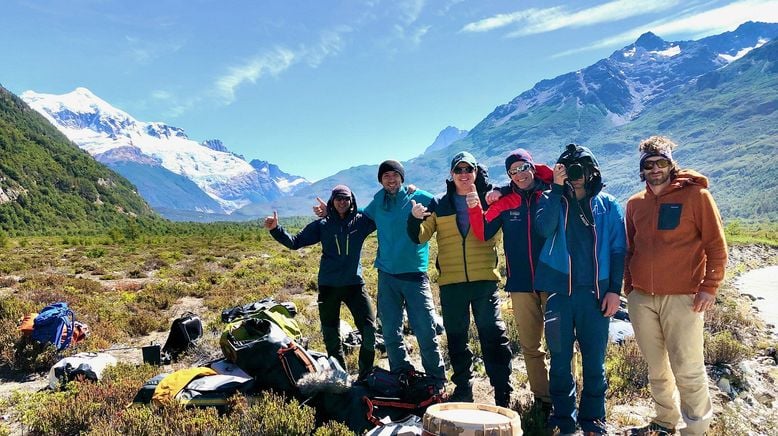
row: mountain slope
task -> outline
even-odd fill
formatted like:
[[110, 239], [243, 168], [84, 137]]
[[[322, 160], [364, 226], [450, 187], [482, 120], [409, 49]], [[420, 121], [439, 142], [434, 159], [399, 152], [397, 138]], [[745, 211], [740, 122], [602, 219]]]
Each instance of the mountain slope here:
[[0, 229], [13, 232], [45, 232], [54, 229], [98, 229], [125, 223], [130, 219], [153, 220], [158, 219], [128, 181], [97, 162], [86, 153], [75, 146], [61, 133], [20, 99], [0, 86]]
[[[667, 42], [652, 33], [646, 33], [635, 42], [586, 68], [537, 83], [534, 87], [488, 114], [467, 136], [443, 149], [430, 151], [406, 162], [406, 181], [433, 192], [443, 190], [450, 157], [460, 150], [468, 150], [489, 167], [492, 180], [507, 183], [503, 165], [505, 155], [519, 146], [529, 149], [537, 161], [550, 163], [558, 156], [566, 143], [575, 142], [589, 146], [598, 154], [609, 190], [623, 200], [640, 188], [636, 165], [636, 148], [640, 140], [655, 134], [668, 135], [680, 144], [677, 157], [682, 165], [696, 169], [711, 177], [712, 189], [726, 218], [776, 218], [776, 208], [770, 205], [771, 196], [762, 196], [760, 192], [774, 193], [777, 174], [770, 162], [775, 151], [774, 138], [778, 137], [775, 93], [777, 89], [773, 59], [774, 43], [765, 43], [778, 37], [778, 24], [745, 23], [735, 31], [694, 41]], [[347, 183], [362, 198], [370, 197], [379, 187], [376, 178], [377, 165], [355, 167], [319, 181], [301, 193], [307, 194], [299, 202], [309, 207], [314, 194], [323, 196], [334, 183]]]
[[139, 121], [96, 96], [85, 88], [78, 88], [73, 92], [61, 95], [41, 94], [30, 91], [23, 93], [22, 98], [79, 146], [138, 185], [140, 193], [158, 210], [179, 210], [178, 216], [187, 212], [225, 214], [254, 202], [270, 201], [284, 195], [295, 187], [309, 184], [304, 178], [287, 174], [279, 170], [272, 178], [266, 168], [257, 168], [245, 161], [243, 157], [230, 152], [220, 140], [212, 139], [198, 143], [190, 139], [182, 129], [162, 123]]

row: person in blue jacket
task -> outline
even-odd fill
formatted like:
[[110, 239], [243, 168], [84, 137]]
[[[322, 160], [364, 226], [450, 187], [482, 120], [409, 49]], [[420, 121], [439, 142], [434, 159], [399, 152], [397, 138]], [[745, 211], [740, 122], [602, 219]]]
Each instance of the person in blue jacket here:
[[319, 293], [318, 303], [322, 334], [328, 355], [336, 358], [343, 368], [347, 368], [339, 332], [341, 302], [346, 304], [362, 337], [362, 342], [359, 355], [359, 378], [361, 379], [373, 368], [375, 353], [375, 309], [365, 289], [360, 260], [362, 246], [366, 237], [376, 229], [375, 223], [367, 216], [357, 210], [356, 197], [346, 185], [338, 185], [333, 188], [326, 206], [328, 210], [327, 216], [311, 222], [296, 235], [292, 236], [279, 225], [277, 212], [266, 218], [264, 224], [274, 239], [292, 250], [320, 243], [322, 248], [318, 278]]
[[[598, 162], [590, 149], [570, 143], [553, 168], [553, 186], [543, 194], [536, 216], [535, 229], [545, 240], [535, 274], [535, 289], [549, 292], [545, 314], [545, 332], [551, 357], [549, 379], [553, 412], [548, 425], [558, 428], [560, 434], [574, 434], [579, 424], [585, 435], [606, 434], [605, 415], [605, 396], [607, 388], [604, 365], [610, 318], [619, 309], [626, 250], [626, 238], [623, 210], [614, 197], [601, 191], [603, 184]], [[574, 341], [578, 342], [582, 358], [583, 378], [580, 406], [576, 408], [576, 386], [571, 369]]]

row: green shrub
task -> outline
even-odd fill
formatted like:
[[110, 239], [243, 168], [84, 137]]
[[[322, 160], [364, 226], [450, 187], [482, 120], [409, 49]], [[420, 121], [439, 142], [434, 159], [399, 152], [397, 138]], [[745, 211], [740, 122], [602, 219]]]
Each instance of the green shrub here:
[[315, 436], [353, 436], [354, 434], [347, 426], [339, 422], [335, 421], [330, 421], [316, 429], [316, 431], [312, 434]]
[[728, 331], [719, 332], [712, 335], [706, 331], [704, 335], [705, 336], [704, 355], [706, 364], [719, 364], [724, 363], [731, 364], [735, 364], [751, 356], [752, 352], [751, 348], [736, 339], [732, 332]]
[[629, 338], [619, 345], [611, 344], [608, 348], [606, 355], [606, 374], [609, 384], [608, 396], [616, 398], [628, 398], [644, 396], [648, 393], [648, 366], [644, 359], [634, 338]]

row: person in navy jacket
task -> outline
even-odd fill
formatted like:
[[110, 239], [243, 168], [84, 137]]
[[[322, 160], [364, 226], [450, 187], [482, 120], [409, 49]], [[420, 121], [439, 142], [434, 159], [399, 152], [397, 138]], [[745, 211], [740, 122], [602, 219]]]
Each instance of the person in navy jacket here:
[[361, 251], [365, 238], [376, 229], [374, 221], [364, 214], [358, 211], [355, 196], [346, 185], [338, 185], [333, 188], [327, 204], [328, 215], [311, 222], [296, 235], [292, 236], [279, 225], [277, 212], [266, 218], [264, 224], [274, 239], [292, 250], [320, 243], [322, 248], [318, 278], [319, 291], [318, 302], [322, 333], [327, 352], [330, 356], [334, 357], [346, 368], [341, 339], [339, 332], [341, 302], [346, 304], [362, 337], [362, 342], [359, 355], [359, 378], [361, 379], [372, 369], [375, 355], [375, 309], [364, 287], [361, 264]]
[[[575, 144], [569, 144], [554, 166], [552, 188], [543, 193], [536, 216], [535, 229], [545, 240], [535, 274], [535, 289], [549, 292], [545, 314], [545, 333], [551, 357], [550, 378], [550, 393], [554, 409], [549, 425], [558, 427], [561, 434], [574, 434], [579, 424], [585, 435], [606, 434], [605, 414], [605, 396], [607, 388], [604, 365], [610, 319], [619, 309], [626, 251], [626, 236], [623, 210], [614, 197], [601, 191], [603, 184], [598, 162], [589, 149]], [[583, 378], [580, 407], [576, 408], [576, 386], [571, 370], [574, 342], [578, 342], [582, 358]]]
[[510, 153], [505, 160], [505, 169], [511, 181], [506, 193], [496, 201], [484, 212], [480, 204], [469, 209], [470, 222], [476, 237], [482, 240], [489, 240], [502, 228], [504, 236], [503, 244], [506, 261], [506, 279], [505, 289], [511, 296], [513, 313], [526, 366], [529, 383], [537, 404], [546, 413], [550, 412], [551, 404], [545, 348], [542, 344], [545, 306], [548, 294], [537, 290], [535, 286], [535, 270], [543, 243], [545, 239], [534, 230], [534, 218], [543, 192], [549, 188], [553, 175], [551, 168], [543, 164], [536, 164], [528, 150], [520, 148]]

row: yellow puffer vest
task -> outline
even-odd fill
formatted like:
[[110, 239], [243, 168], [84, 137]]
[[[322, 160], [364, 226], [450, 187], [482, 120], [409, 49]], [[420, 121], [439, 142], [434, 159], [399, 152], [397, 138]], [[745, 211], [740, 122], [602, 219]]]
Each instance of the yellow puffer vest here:
[[447, 194], [440, 198], [435, 198], [428, 209], [433, 213], [422, 221], [410, 216], [408, 224], [409, 237], [421, 243], [428, 241], [435, 233], [438, 247], [438, 253], [436, 264], [439, 274], [438, 284], [443, 285], [484, 280], [489, 281], [500, 281], [501, 277], [497, 268], [498, 262], [496, 247], [502, 236], [501, 230], [492, 239], [485, 241], [479, 241], [470, 229], [464, 239], [457, 226], [455, 209]]

